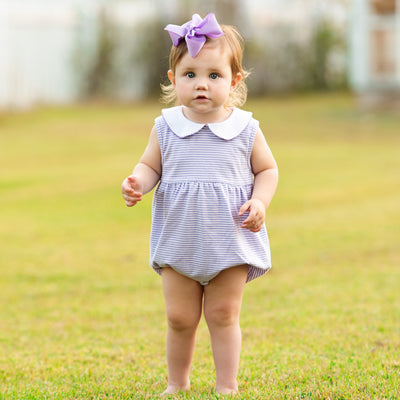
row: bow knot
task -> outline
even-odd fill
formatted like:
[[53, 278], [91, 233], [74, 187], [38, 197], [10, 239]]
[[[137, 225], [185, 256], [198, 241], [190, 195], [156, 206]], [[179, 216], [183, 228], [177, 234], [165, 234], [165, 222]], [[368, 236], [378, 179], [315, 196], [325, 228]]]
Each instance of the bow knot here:
[[171, 24], [167, 25], [165, 28], [168, 32], [175, 47], [177, 47], [181, 40], [184, 38], [186, 42], [189, 54], [192, 58], [196, 57], [206, 41], [206, 37], [214, 39], [224, 35], [224, 33], [218, 23], [214, 14], [210, 13], [203, 19], [198, 14], [194, 14], [191, 20], [180, 26]]

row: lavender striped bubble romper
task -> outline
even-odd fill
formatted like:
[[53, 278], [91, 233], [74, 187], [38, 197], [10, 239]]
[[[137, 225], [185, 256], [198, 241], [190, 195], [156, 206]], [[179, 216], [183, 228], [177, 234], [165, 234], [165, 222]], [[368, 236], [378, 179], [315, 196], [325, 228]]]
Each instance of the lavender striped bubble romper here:
[[183, 115], [182, 106], [162, 110], [162, 115], [155, 119], [162, 160], [162, 177], [153, 197], [152, 223], [150, 243], [150, 264], [160, 275], [162, 267], [171, 267], [180, 273], [205, 285], [220, 272], [231, 267], [245, 264], [249, 266], [247, 282], [266, 273], [271, 267], [270, 248], [265, 224], [260, 232], [254, 233], [240, 226], [249, 213], [242, 216], [238, 215], [240, 207], [251, 197], [253, 186], [253, 176], [250, 162], [250, 158], [255, 137], [259, 124], [249, 112], [234, 108], [228, 119], [222, 122], [202, 125], [189, 120]]

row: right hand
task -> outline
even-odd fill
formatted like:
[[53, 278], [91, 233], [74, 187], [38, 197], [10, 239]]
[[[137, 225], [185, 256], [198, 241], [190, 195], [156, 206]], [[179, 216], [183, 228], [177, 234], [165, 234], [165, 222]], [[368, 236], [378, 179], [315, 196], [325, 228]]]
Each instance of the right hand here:
[[143, 190], [143, 185], [139, 182], [138, 178], [133, 175], [130, 175], [122, 182], [121, 191], [127, 207], [131, 207], [135, 205], [142, 200]]

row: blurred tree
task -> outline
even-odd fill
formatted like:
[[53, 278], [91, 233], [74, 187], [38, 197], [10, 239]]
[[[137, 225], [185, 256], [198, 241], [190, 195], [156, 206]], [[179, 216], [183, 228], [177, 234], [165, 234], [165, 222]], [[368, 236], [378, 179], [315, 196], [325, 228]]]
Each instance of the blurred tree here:
[[114, 75], [113, 60], [116, 49], [118, 45], [113, 24], [108, 19], [105, 7], [100, 7], [97, 19], [97, 38], [95, 52], [85, 72], [84, 71], [85, 76], [83, 80], [83, 92], [85, 97], [93, 98], [100, 97], [106, 97], [112, 95], [115, 77]]
[[168, 58], [171, 45], [171, 41], [167, 32], [161, 29], [169, 23], [173, 23], [179, 25], [188, 21], [191, 17], [193, 13], [200, 13], [203, 18], [210, 10], [216, 13], [217, 18], [225, 23], [232, 24], [237, 18], [238, 0], [205, 0], [201, 1], [185, 0], [180, 0], [176, 15], [176, 20], [172, 22], [160, 13], [157, 17], [150, 21], [145, 21], [138, 31], [147, 33], [138, 37], [139, 44], [133, 52], [133, 65], [136, 63], [140, 64], [145, 72], [144, 76], [147, 95], [152, 97], [159, 96], [160, 92], [160, 82], [165, 84], [168, 80], [167, 73], [169, 62]]
[[145, 80], [145, 87], [146, 95], [152, 97], [156, 97], [160, 95], [160, 83], [166, 83], [168, 79], [167, 74], [169, 63], [169, 52], [172, 44], [168, 33], [161, 28], [168, 24], [164, 19], [160, 16], [150, 21], [146, 21], [143, 27], [139, 27], [138, 32], [146, 32], [146, 35], [141, 35], [136, 47], [133, 51], [132, 60], [132, 67], [139, 64], [144, 73], [142, 78]]
[[[83, 93], [86, 98], [110, 97], [128, 100], [143, 97], [158, 97], [160, 93], [160, 83], [167, 83], [168, 58], [171, 45], [169, 34], [162, 28], [169, 23], [184, 24], [195, 11], [204, 16], [211, 11], [215, 12], [219, 21], [237, 26], [241, 30], [240, 22], [246, 19], [241, 13], [239, 0], [177, 0], [179, 5], [175, 10], [163, 14], [160, 6], [158, 14], [152, 18], [130, 27], [120, 27], [110, 17], [105, 6], [101, 8], [96, 21], [97, 31], [94, 52], [92, 43], [86, 45], [88, 51], [80, 51], [80, 64], [78, 73], [83, 77]], [[346, 85], [345, 51], [345, 39], [342, 32], [337, 30], [323, 17], [318, 18], [308, 40], [299, 40], [298, 28], [289, 24], [281, 23], [266, 27], [264, 32], [257, 31], [257, 36], [251, 35], [251, 30], [247, 29], [244, 59], [244, 66], [250, 69], [251, 74], [248, 80], [249, 95], [262, 95], [268, 93], [311, 90], [323, 90], [341, 88]]]
[[212, 0], [206, 1], [197, 1], [199, 9], [204, 9], [203, 13], [205, 14], [210, 12], [214, 12], [218, 20], [223, 24], [238, 25], [239, 21], [239, 0]]
[[305, 61], [305, 66], [306, 78], [305, 87], [309, 86], [311, 89], [322, 90], [332, 89], [341, 82], [343, 85], [345, 82], [345, 74], [342, 79], [338, 79], [335, 77], [331, 68], [332, 62], [332, 55], [336, 50], [345, 51], [345, 44], [344, 39], [340, 37], [338, 33], [329, 21], [325, 19], [319, 19], [314, 28], [309, 47], [306, 52], [309, 54]]
[[238, 20], [239, 12], [238, 14], [239, 6], [239, 2], [236, 0], [220, 0], [215, 2], [215, 6], [216, 14], [224, 24], [238, 25]]
[[249, 94], [258, 95], [270, 93], [311, 90], [323, 90], [343, 88], [347, 83], [347, 75], [344, 63], [346, 51], [345, 40], [340, 31], [337, 31], [326, 19], [319, 19], [311, 33], [309, 40], [302, 42], [298, 40], [297, 31], [284, 24], [279, 24], [269, 29], [265, 35], [265, 39], [250, 40], [246, 43], [245, 56], [245, 65], [251, 66], [251, 74], [248, 81]]

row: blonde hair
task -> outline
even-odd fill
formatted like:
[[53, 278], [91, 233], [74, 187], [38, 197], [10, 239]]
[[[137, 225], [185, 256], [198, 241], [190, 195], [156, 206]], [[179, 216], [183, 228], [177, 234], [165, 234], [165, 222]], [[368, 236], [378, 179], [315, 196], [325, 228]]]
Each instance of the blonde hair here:
[[[221, 29], [225, 34], [219, 38], [215, 39], [211, 39], [207, 37], [207, 42], [213, 40], [213, 41], [218, 40], [222, 41], [223, 45], [230, 50], [230, 56], [232, 76], [237, 76], [238, 73], [241, 74], [242, 78], [231, 92], [226, 105], [228, 107], [240, 107], [246, 102], [247, 96], [247, 86], [244, 79], [250, 74], [244, 70], [242, 63], [244, 44], [244, 40], [236, 28], [230, 25], [221, 25]], [[175, 75], [175, 72], [177, 65], [182, 58], [188, 51], [188, 50], [185, 40], [181, 40], [177, 47], [172, 46], [169, 58], [169, 67]], [[172, 83], [165, 85], [161, 85], [162, 92], [161, 97], [161, 101], [166, 104], [178, 103], [176, 92]]]

